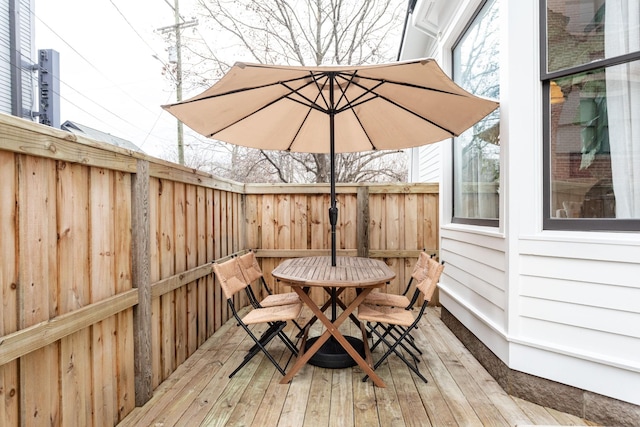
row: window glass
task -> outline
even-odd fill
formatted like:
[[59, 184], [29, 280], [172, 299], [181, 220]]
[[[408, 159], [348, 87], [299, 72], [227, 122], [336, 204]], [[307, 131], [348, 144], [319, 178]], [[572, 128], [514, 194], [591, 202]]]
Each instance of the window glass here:
[[[453, 162], [454, 166], [453, 176], [454, 186], [453, 210], [454, 222], [465, 222], [496, 226], [499, 215], [500, 142], [499, 137], [499, 111], [498, 109], [454, 140]], [[454, 81], [462, 87], [474, 94], [495, 99], [499, 98], [499, 24], [498, 4], [497, 0], [489, 0], [481, 8], [453, 50], [453, 71]]]
[[571, 75], [550, 81], [550, 107], [551, 217], [556, 218], [640, 218], [640, 61]]
[[[636, 0], [546, 0], [547, 12], [548, 68], [555, 73], [543, 80], [547, 101], [545, 148], [545, 167], [549, 171], [545, 175], [545, 228], [592, 230], [640, 230], [640, 129], [640, 2]], [[562, 24], [563, 33], [557, 32]]]
[[604, 0], [547, 0], [547, 68], [549, 72], [557, 71], [604, 58], [604, 18], [605, 4]]

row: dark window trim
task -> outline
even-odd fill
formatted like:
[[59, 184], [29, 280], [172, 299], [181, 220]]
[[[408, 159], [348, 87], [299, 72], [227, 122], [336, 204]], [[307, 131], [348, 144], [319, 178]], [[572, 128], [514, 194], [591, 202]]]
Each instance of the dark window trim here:
[[594, 70], [613, 66], [628, 63], [636, 60], [640, 60], [640, 51], [638, 51], [610, 58], [602, 59], [578, 66], [547, 73], [544, 70], [541, 76], [541, 80], [551, 80], [569, 75], [577, 74]]
[[[480, 226], [499, 227], [499, 219], [466, 218], [462, 217], [455, 217], [455, 197], [451, 200], [452, 206], [452, 212], [451, 223]], [[453, 53], [473, 23], [489, 0], [484, 0], [476, 9], [455, 41], [451, 49], [452, 65], [453, 63]], [[451, 147], [452, 162], [451, 179], [453, 185], [455, 181], [455, 146], [456, 138], [454, 138]], [[452, 66], [452, 79], [455, 79], [455, 70]], [[500, 194], [499, 197], [500, 203], [502, 199]], [[502, 171], [500, 171], [501, 175], [502, 177]]]
[[451, 223], [462, 224], [470, 225], [481, 226], [499, 227], [499, 219], [491, 219], [469, 218], [464, 218], [452, 216]]
[[629, 53], [615, 57], [602, 59], [590, 63], [551, 72], [547, 72], [547, 0], [540, 0], [540, 56], [542, 91], [543, 153], [543, 230], [587, 231], [617, 231], [621, 232], [640, 231], [640, 219], [617, 219], [613, 218], [587, 219], [552, 218], [550, 206], [551, 196], [551, 163], [550, 140], [550, 81], [557, 78], [579, 73], [626, 63], [640, 59], [640, 51]]

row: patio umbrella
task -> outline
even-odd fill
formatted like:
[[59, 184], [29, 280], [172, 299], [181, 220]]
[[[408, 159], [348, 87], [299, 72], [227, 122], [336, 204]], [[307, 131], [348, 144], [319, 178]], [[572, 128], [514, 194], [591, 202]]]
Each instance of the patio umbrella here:
[[162, 107], [191, 128], [206, 137], [252, 148], [330, 154], [331, 205], [329, 212], [331, 227], [331, 248], [332, 266], [336, 264], [335, 229], [338, 215], [335, 192], [335, 153], [410, 148], [443, 140], [460, 134], [498, 107], [497, 102], [472, 95], [461, 88], [447, 76], [432, 58], [378, 65], [311, 67], [237, 63], [213, 86], [190, 99]]

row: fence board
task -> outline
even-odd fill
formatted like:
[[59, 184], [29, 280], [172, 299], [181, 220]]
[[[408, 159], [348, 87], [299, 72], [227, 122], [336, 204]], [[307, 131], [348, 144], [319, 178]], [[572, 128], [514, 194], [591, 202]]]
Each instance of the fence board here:
[[[195, 187], [195, 214], [196, 218], [195, 225], [195, 236], [196, 242], [194, 246], [196, 253], [194, 258], [191, 262], [193, 266], [206, 264], [209, 259], [207, 255], [207, 245], [206, 190], [202, 187]], [[196, 293], [195, 297], [196, 301], [196, 326], [195, 349], [199, 348], [205, 341], [208, 337], [207, 332], [207, 277], [196, 280]]]
[[[57, 287], [56, 248], [57, 244], [55, 198], [43, 197], [43, 195], [55, 195], [55, 161], [47, 159], [21, 155], [18, 159], [18, 193], [19, 254], [32, 254], [32, 256], [19, 256], [19, 268], [18, 303], [21, 329], [55, 317], [57, 308]], [[36, 425], [59, 419], [59, 408], [57, 403], [59, 396], [57, 369], [58, 359], [58, 343], [53, 343], [22, 357], [20, 361], [20, 389], [21, 411], [28, 423]]]
[[[2, 234], [0, 241], [0, 258], [2, 262], [2, 268], [0, 268], [0, 294], [2, 298], [2, 311], [0, 315], [0, 336], [15, 332], [18, 328], [17, 265], [16, 203], [17, 188], [15, 154], [0, 151], [0, 201], [0, 227]], [[19, 392], [18, 361], [15, 360], [0, 366], [0, 398], [2, 402], [0, 406], [0, 425], [10, 426], [19, 424]]]
[[[215, 259], [214, 210], [214, 191], [208, 188], [205, 191], [206, 239], [207, 261], [211, 261]], [[216, 319], [218, 316], [220, 303], [215, 294], [215, 283], [212, 275], [206, 277], [207, 312], [206, 314], [207, 322], [206, 331], [207, 337], [212, 336], [217, 327]]]
[[[174, 183], [174, 199], [173, 203], [174, 219], [174, 242], [172, 246], [172, 251], [174, 258], [174, 272], [185, 271], [186, 269], [187, 246], [186, 241], [186, 223], [187, 219], [186, 204], [186, 189], [184, 183]], [[172, 371], [186, 360], [188, 352], [188, 323], [187, 312], [188, 308], [187, 303], [187, 293], [186, 286], [177, 288], [174, 292], [175, 296], [175, 334], [176, 360]]]
[[[197, 250], [199, 241], [197, 230], [198, 223], [197, 210], [196, 187], [190, 185], [185, 188], [185, 243], [186, 269], [190, 269], [197, 266], [197, 259], [198, 255]], [[197, 280], [186, 285], [186, 348], [188, 357], [197, 349], [198, 343], [197, 335], [198, 331], [197, 323], [198, 309], [197, 295], [198, 297]]]
[[[70, 313], [83, 307], [90, 303], [89, 240], [88, 241], [89, 220], [89, 167], [59, 161], [57, 187], [58, 220], [59, 282], [72, 284], [67, 291], [61, 294], [59, 304], [60, 314]], [[61, 384], [61, 416], [63, 421], [75, 425], [91, 425], [92, 407], [90, 397], [92, 392], [91, 363], [91, 343], [90, 330], [85, 328], [67, 337], [62, 338], [60, 344], [60, 362], [69, 368], [62, 371]]]
[[[159, 219], [161, 244], [160, 245], [160, 266], [161, 278], [167, 278], [174, 275], [175, 271], [174, 264], [175, 260], [173, 248], [175, 243], [174, 236], [175, 225], [174, 218], [174, 189], [173, 182], [165, 180], [161, 180], [161, 190]], [[161, 338], [162, 368], [162, 380], [166, 379], [176, 368], [176, 362], [175, 307], [176, 302], [175, 297], [175, 292], [172, 291], [160, 296], [161, 323], [160, 330]]]
[[[132, 197], [132, 185], [131, 174], [114, 171], [114, 197], [112, 202], [114, 207], [114, 272], [115, 295], [132, 290], [132, 244], [131, 227], [132, 211], [131, 207]], [[135, 406], [135, 400], [130, 397], [135, 395], [135, 364], [124, 364], [114, 363], [116, 388], [117, 410], [117, 421], [122, 420]], [[115, 327], [113, 337], [117, 354], [125, 360], [133, 360], [134, 354], [134, 340], [133, 309], [130, 308], [120, 312], [114, 317]]]
[[[149, 207], [150, 229], [149, 233], [151, 238], [150, 251], [150, 262], [149, 271], [151, 283], [155, 283], [160, 280], [161, 276], [160, 267], [160, 247], [161, 241], [159, 220], [161, 188], [161, 180], [150, 178], [150, 184]], [[160, 297], [152, 297], [151, 306], [151, 329], [152, 333], [151, 338], [151, 347], [156, 350], [152, 352], [152, 383], [154, 389], [162, 382], [162, 357], [160, 349], [162, 348], [161, 331], [160, 327], [161, 323], [161, 310]]]
[[[90, 223], [92, 231], [90, 249], [90, 262], [91, 270], [90, 277], [92, 302], [98, 302], [116, 294], [115, 283], [116, 272], [115, 263], [115, 228], [114, 185], [115, 179], [113, 171], [100, 168], [92, 168], [90, 174]], [[118, 419], [117, 408], [117, 399], [116, 360], [113, 356], [117, 350], [117, 345], [115, 336], [117, 332], [117, 325], [115, 317], [109, 317], [92, 326], [92, 346], [94, 391], [93, 395], [94, 417], [94, 424], [103, 423], [116, 423]]]

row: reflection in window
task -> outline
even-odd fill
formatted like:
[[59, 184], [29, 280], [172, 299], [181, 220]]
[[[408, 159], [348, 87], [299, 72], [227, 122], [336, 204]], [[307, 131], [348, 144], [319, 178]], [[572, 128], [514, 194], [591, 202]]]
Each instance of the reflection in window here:
[[[463, 222], [497, 226], [499, 215], [499, 186], [500, 170], [499, 111], [497, 110], [455, 139], [453, 156], [454, 172], [454, 222]], [[495, 99], [499, 98], [499, 54], [498, 1], [488, 0], [480, 10], [453, 50], [453, 74], [455, 82], [473, 94]]]
[[[548, 59], [547, 64], [549, 71], [560, 70], [549, 82], [549, 181], [549, 218], [615, 219], [640, 219], [640, 63], [638, 59], [640, 51], [640, 7], [636, 0], [547, 0]], [[614, 222], [597, 229], [616, 229]], [[580, 41], [584, 42], [583, 46], [572, 46]], [[581, 66], [580, 73], [571, 69]], [[625, 226], [635, 230], [639, 226]], [[557, 35], [562, 26], [562, 36]]]
[[605, 5], [604, 0], [547, 0], [547, 71], [551, 72], [568, 68], [605, 58], [603, 24]]

